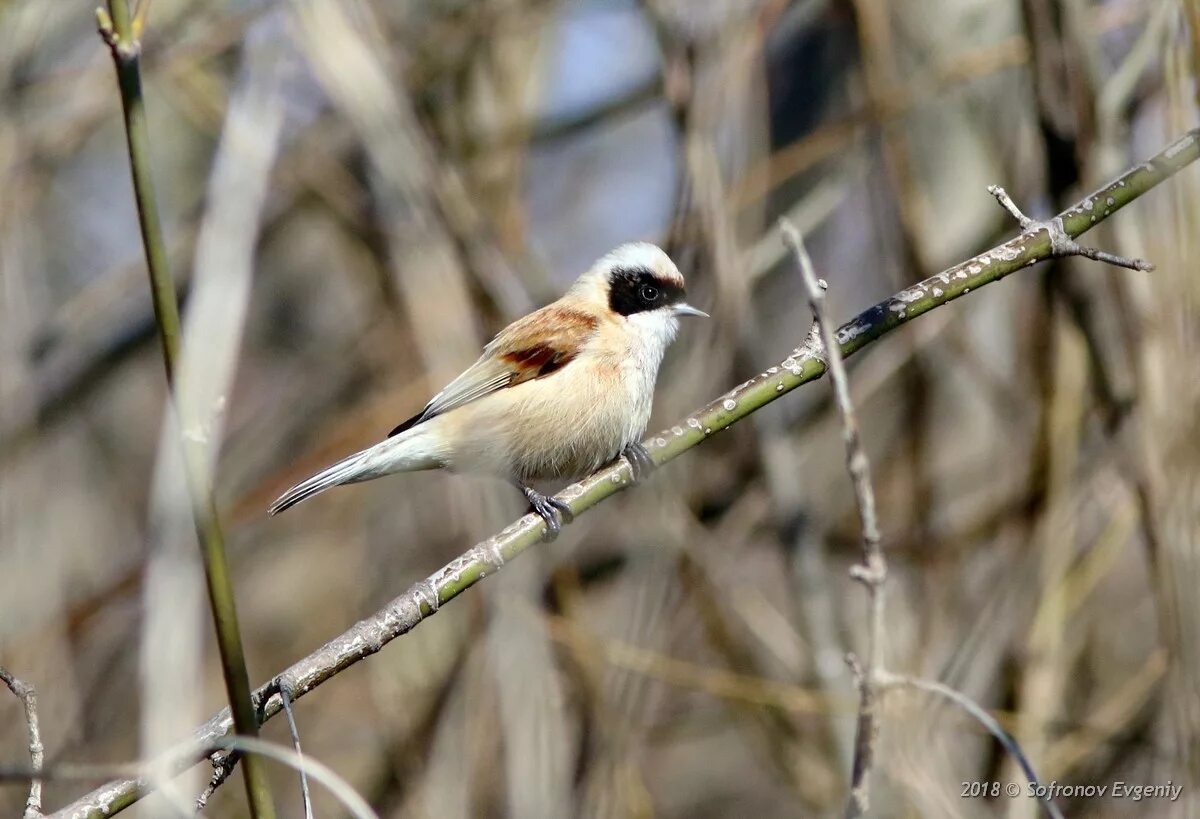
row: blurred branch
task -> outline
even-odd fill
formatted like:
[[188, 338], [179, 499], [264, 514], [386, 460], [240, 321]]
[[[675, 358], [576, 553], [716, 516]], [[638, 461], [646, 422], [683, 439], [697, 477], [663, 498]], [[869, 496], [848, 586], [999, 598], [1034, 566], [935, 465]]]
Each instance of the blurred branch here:
[[883, 653], [884, 585], [887, 574], [886, 560], [882, 552], [869, 461], [863, 448], [857, 420], [850, 394], [844, 362], [825, 308], [826, 282], [816, 277], [811, 260], [796, 229], [785, 220], [780, 225], [785, 241], [796, 258], [813, 317], [818, 353], [825, 358], [825, 366], [832, 382], [846, 449], [846, 464], [853, 484], [862, 538], [863, 562], [851, 568], [851, 576], [863, 583], [868, 592], [869, 610], [867, 637], [867, 657], [865, 669], [855, 668], [860, 697], [847, 816], [860, 816], [868, 810], [869, 780], [878, 732], [877, 709], [877, 676], [883, 669]]
[[[544, 521], [533, 514], [524, 516], [494, 536], [478, 544], [365, 619], [283, 672], [294, 684], [295, 698], [302, 696], [410, 630], [467, 589], [542, 540]], [[904, 290], [859, 314], [838, 329], [835, 336], [841, 356], [851, 355], [918, 316], [1053, 255], [1051, 236], [1041, 228], [1014, 238]], [[794, 350], [783, 360], [644, 443], [654, 462], [661, 466], [788, 392], [823, 375], [826, 367], [809, 342]], [[1066, 235], [1074, 239], [1200, 157], [1200, 129], [1192, 130], [1156, 155], [1057, 216]], [[133, 803], [146, 793], [151, 783], [139, 777], [113, 781], [86, 795], [55, 815], [63, 817], [102, 817]], [[628, 464], [622, 459], [564, 490], [559, 496], [578, 515], [631, 484]], [[204, 758], [214, 739], [228, 732], [233, 722], [225, 710], [198, 728], [188, 751], [178, 756], [181, 769]], [[270, 686], [256, 692], [265, 722], [283, 708], [279, 696], [269, 696]]]
[[1188, 28], [1192, 43], [1191, 52], [1192, 69], [1194, 84], [1195, 104], [1200, 107], [1200, 0], [1185, 0], [1183, 7], [1188, 23]]
[[[118, 77], [136, 203], [168, 384], [173, 396], [178, 399], [176, 376], [180, 359], [181, 322], [152, 180], [148, 129], [140, 69], [141, 42], [138, 36], [148, 7], [148, 0], [143, 0], [138, 16], [131, 21], [128, 0], [108, 0], [108, 11], [98, 8], [96, 13], [100, 35], [109, 46]], [[188, 438], [187, 407], [176, 405], [180, 423], [184, 471], [197, 534], [201, 544], [210, 601], [226, 687], [238, 733], [252, 738], [258, 733], [226, 556], [224, 538], [209, 480], [204, 479], [204, 448]], [[264, 766], [252, 756], [247, 761], [244, 777], [251, 813], [257, 819], [270, 819], [275, 816]]]
[[498, 132], [470, 137], [471, 141], [465, 146], [466, 156], [471, 159], [498, 151], [521, 151], [530, 145], [541, 145], [566, 140], [598, 126], [608, 126], [624, 117], [629, 117], [642, 112], [658, 102], [663, 92], [662, 75], [652, 74], [626, 91], [580, 112], [540, 118], [530, 122], [520, 122], [506, 126]]
[[32, 686], [15, 677], [4, 668], [0, 666], [0, 679], [21, 702], [24, 710], [28, 736], [32, 776], [30, 782], [30, 790], [23, 815], [24, 819], [37, 819], [42, 816], [42, 781], [41, 774], [44, 763], [44, 747], [41, 740], [35, 689]]
[[[794, 710], [781, 703], [764, 700], [756, 703], [745, 697], [728, 699], [748, 737], [761, 747], [759, 755], [781, 781], [794, 790], [802, 810], [817, 811], [841, 793], [840, 778], [821, 751], [814, 749], [797, 729]], [[677, 560], [677, 573], [686, 598], [694, 609], [708, 644], [733, 675], [744, 680], [766, 679], [767, 673], [753, 651], [739, 640], [734, 621], [736, 606], [728, 606], [730, 598], [721, 582], [723, 575], [719, 567], [707, 566], [693, 554], [684, 551]], [[819, 696], [808, 694], [813, 706], [828, 705]], [[830, 708], [809, 707], [812, 713], [830, 713]], [[718, 536], [714, 540], [723, 544], [731, 542]]]
[[715, 698], [735, 703], [778, 709], [793, 714], [817, 714], [848, 711], [852, 704], [848, 699], [834, 700], [818, 692], [790, 683], [691, 662], [616, 639], [606, 638], [587, 632], [572, 620], [564, 616], [530, 612], [544, 618], [550, 639], [575, 649], [579, 657], [598, 657], [611, 666], [654, 679], [666, 685], [685, 690], [701, 692]]
[[[292, 749], [256, 738], [237, 736], [226, 736], [212, 739], [206, 750], [212, 752], [222, 750], [252, 758], [268, 758], [289, 766], [311, 777], [322, 785], [357, 819], [380, 819], [375, 812], [361, 795], [341, 776], [324, 764], [310, 757], [304, 758]], [[25, 780], [36, 776], [49, 780], [59, 781], [89, 779], [111, 776], [147, 776], [146, 771], [154, 766], [141, 761], [131, 763], [103, 764], [98, 765], [65, 763], [34, 771], [10, 766], [0, 767], [0, 783]]]
[[[965, 50], [926, 68], [919, 68], [901, 84], [889, 83], [884, 94], [856, 107], [792, 142], [779, 148], [752, 167], [733, 185], [732, 196], [738, 207], [746, 206], [780, 187], [817, 163], [842, 153], [848, 143], [856, 141], [872, 127], [887, 127], [892, 121], [905, 117], [954, 89], [1005, 70], [1021, 67], [1030, 62], [1032, 49], [1025, 34], [1016, 34], [993, 43]], [[1099, 9], [1089, 20], [1089, 30], [1098, 38], [1129, 25], [1144, 12], [1139, 4], [1115, 4]]]

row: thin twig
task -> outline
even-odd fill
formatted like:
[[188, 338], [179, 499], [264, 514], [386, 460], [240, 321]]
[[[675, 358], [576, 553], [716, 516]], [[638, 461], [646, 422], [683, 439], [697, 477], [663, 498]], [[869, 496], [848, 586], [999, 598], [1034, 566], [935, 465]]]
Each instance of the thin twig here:
[[996, 199], [999, 204], [1018, 222], [1019, 226], [1022, 231], [1028, 231], [1035, 227], [1035, 221], [1024, 214], [1011, 198], [1003, 187], [996, 185], [990, 185], [988, 190]]
[[1041, 784], [1032, 765], [1016, 741], [986, 710], [965, 694], [940, 682], [917, 678], [880, 669], [876, 675], [876, 684], [882, 688], [910, 687], [940, 696], [956, 704], [979, 722], [1001, 744], [1022, 770], [1027, 780], [1042, 800], [1047, 813], [1054, 819], [1063, 819], [1062, 814]]
[[285, 677], [279, 677], [278, 686], [282, 708], [285, 714], [291, 736], [296, 757], [301, 763], [299, 771], [305, 819], [313, 819], [313, 813], [311, 799], [306, 771], [303, 765], [303, 757], [298, 730], [293, 711], [290, 692], [293, 684]]
[[30, 791], [26, 801], [26, 807], [23, 815], [25, 819], [37, 819], [42, 816], [42, 779], [40, 775], [44, 765], [44, 747], [41, 739], [35, 690], [32, 686], [13, 676], [7, 669], [0, 667], [0, 678], [17, 698], [21, 700], [25, 715], [28, 737], [28, 747], [31, 760], [31, 766], [34, 776], [30, 782]]
[[205, 808], [217, 789], [231, 776], [241, 756], [238, 751], [218, 751], [209, 756], [212, 767], [212, 771], [209, 782], [195, 800], [196, 811], [201, 811]]
[[831, 380], [842, 424], [847, 466], [853, 485], [862, 536], [863, 560], [851, 569], [851, 576], [863, 584], [868, 593], [869, 609], [866, 666], [856, 677], [860, 695], [850, 792], [845, 815], [853, 817], [865, 814], [869, 801], [869, 782], [878, 732], [876, 674], [883, 669], [884, 584], [887, 574], [886, 560], [882, 552], [869, 461], [862, 444], [843, 359], [825, 308], [826, 281], [817, 278], [800, 233], [784, 219], [780, 226], [785, 242], [794, 254], [804, 284], [826, 367]]
[[[96, 10], [100, 34], [112, 53], [123, 108], [133, 185], [168, 385], [173, 396], [178, 398], [176, 377], [180, 358], [181, 325], [174, 283], [169, 270], [166, 246], [152, 180], [148, 130], [140, 67], [141, 42], [127, 0], [108, 0], [108, 12]], [[250, 686], [225, 551], [224, 537], [210, 483], [204, 476], [205, 452], [184, 435], [182, 443], [185, 476], [197, 533], [202, 549], [209, 596], [227, 692], [238, 734], [257, 737], [258, 726], [250, 696]], [[275, 816], [265, 769], [253, 756], [246, 761], [244, 779], [252, 816], [256, 819], [271, 819]], [[183, 431], [190, 427], [182, 415], [188, 408], [177, 406]], [[144, 0], [138, 18], [143, 24], [148, 5]]]
[[[414, 628], [442, 606], [540, 541], [545, 530], [542, 518], [527, 514], [494, 536], [479, 543], [366, 618], [286, 670], [297, 699]], [[908, 288], [859, 314], [839, 328], [835, 336], [842, 356], [850, 356], [891, 331], [972, 291], [1052, 256], [1049, 236], [1024, 233]], [[662, 465], [798, 387], [823, 376], [826, 366], [810, 345], [801, 345], [780, 362], [681, 420], [679, 424], [643, 442], [655, 464]], [[1200, 157], [1200, 128], [1190, 131], [1147, 162], [1139, 164], [1084, 201], [1114, 200], [1096, 215], [1081, 202], [1060, 214], [1066, 234], [1074, 238], [1142, 195]], [[139, 777], [108, 782], [55, 814], [64, 817], [103, 817], [139, 799], [152, 785]], [[564, 490], [559, 496], [577, 516], [630, 485], [631, 476], [624, 458]], [[214, 738], [226, 735], [232, 725], [228, 711], [220, 712], [198, 728], [193, 737], [192, 753], [178, 756], [181, 767], [204, 760]], [[282, 707], [278, 697], [269, 697], [263, 705], [263, 720], [273, 717]], [[265, 699], [269, 686], [256, 692]]]
[[[817, 278], [800, 234], [786, 219], [779, 224], [786, 243], [795, 255], [800, 270], [823, 349], [829, 351], [827, 364], [842, 422], [847, 451], [847, 466], [853, 480], [863, 536], [864, 563], [854, 567], [850, 573], [868, 589], [870, 608], [868, 639], [868, 661], [865, 667], [851, 654], [848, 659], [859, 687], [860, 700], [850, 796], [846, 816], [863, 816], [869, 808], [869, 783], [878, 731], [879, 697], [885, 687], [908, 686], [937, 694], [957, 704], [983, 724], [1019, 764], [1031, 785], [1041, 786], [1032, 765], [1019, 746], [985, 710], [964, 694], [941, 683], [893, 673], [885, 669], [882, 648], [886, 562], [881, 550], [869, 462], [863, 449], [843, 363], [836, 344], [832, 340], [824, 307], [826, 282]], [[1024, 230], [1039, 230], [1041, 226], [1024, 216], [1002, 189], [993, 187], [988, 190], [1018, 219]], [[1039, 786], [1038, 790], [1051, 819], [1063, 819], [1057, 807]]]

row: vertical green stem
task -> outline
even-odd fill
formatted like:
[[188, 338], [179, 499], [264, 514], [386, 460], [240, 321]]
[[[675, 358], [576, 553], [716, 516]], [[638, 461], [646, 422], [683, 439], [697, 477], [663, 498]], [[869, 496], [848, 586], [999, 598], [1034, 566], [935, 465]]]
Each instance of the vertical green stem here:
[[132, 37], [127, 0], [109, 0], [114, 36], [112, 47], [122, 101], [134, 189], [144, 249], [147, 260], [155, 314], [169, 383], [173, 384], [180, 347], [181, 324], [173, 281], [170, 275], [160, 218], [152, 181], [148, 131], [140, 70], [140, 43]]
[[[101, 19], [101, 32], [112, 50], [121, 94], [133, 183], [155, 312], [169, 388], [175, 399], [181, 335], [181, 321], [152, 183], [149, 138], [140, 70], [140, 32], [135, 31], [127, 0], [107, 0], [112, 22]], [[204, 445], [181, 438], [187, 484], [195, 525], [202, 552], [208, 592], [227, 691], [236, 733], [253, 737], [258, 735], [258, 723], [251, 698], [249, 681], [227, 561], [223, 533], [209, 481], [206, 477]], [[249, 753], [243, 761], [244, 779], [251, 812], [256, 819], [273, 819], [275, 813], [263, 760]], [[186, 428], [185, 408], [176, 404], [181, 429]]]

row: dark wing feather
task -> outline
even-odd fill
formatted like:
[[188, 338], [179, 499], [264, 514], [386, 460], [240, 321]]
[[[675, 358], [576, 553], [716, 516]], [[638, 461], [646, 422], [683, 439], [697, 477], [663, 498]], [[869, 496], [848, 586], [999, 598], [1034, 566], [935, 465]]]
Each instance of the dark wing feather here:
[[598, 326], [598, 319], [591, 314], [556, 302], [511, 323], [487, 345], [481, 358], [437, 394], [422, 411], [392, 430], [388, 437], [404, 432], [422, 422], [483, 397], [498, 390], [548, 375], [565, 366], [577, 356]]

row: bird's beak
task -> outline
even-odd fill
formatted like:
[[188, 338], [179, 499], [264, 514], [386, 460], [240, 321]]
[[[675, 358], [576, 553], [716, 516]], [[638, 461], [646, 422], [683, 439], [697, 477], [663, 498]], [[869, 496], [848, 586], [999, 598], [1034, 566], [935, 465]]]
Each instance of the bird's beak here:
[[673, 306], [673, 312], [675, 316], [689, 316], [705, 318], [710, 318], [709, 314], [702, 311], [685, 303], [680, 303]]

